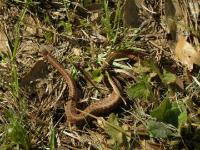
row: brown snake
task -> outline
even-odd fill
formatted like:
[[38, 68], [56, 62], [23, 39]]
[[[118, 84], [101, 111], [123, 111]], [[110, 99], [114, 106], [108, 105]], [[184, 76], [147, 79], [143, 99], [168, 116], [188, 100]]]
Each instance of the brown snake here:
[[[107, 112], [117, 107], [122, 101], [120, 97], [120, 93], [118, 89], [119, 87], [121, 91], [121, 89], [120, 85], [116, 86], [112, 81], [109, 81], [113, 90], [109, 96], [104, 98], [105, 99], [95, 102], [88, 106], [82, 111], [81, 112], [77, 110], [77, 105], [78, 99], [77, 88], [75, 82], [71, 76], [69, 70], [65, 70], [62, 65], [60, 65], [54, 57], [49, 53], [45, 50], [42, 53], [43, 57], [48, 60], [48, 62], [56, 68], [65, 80], [65, 81], [68, 86], [69, 91], [68, 92], [68, 100], [65, 105], [65, 113], [69, 122], [74, 123], [82, 122], [89, 117], [89, 114], [95, 115], [99, 115], [103, 113]], [[104, 69], [110, 65], [114, 59], [118, 58], [127, 57], [130, 59], [137, 60], [140, 55], [137, 55], [140, 53], [135, 53], [131, 51], [118, 51], [114, 52], [111, 52], [103, 65], [102, 69]]]

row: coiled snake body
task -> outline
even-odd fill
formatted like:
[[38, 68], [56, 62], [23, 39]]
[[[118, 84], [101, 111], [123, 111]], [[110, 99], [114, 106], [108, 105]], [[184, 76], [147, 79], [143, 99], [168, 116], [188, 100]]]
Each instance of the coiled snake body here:
[[[82, 111], [81, 112], [77, 111], [77, 105], [78, 99], [77, 88], [75, 82], [72, 77], [69, 71], [69, 70], [63, 68], [63, 66], [59, 64], [55, 58], [49, 53], [45, 50], [42, 53], [43, 57], [48, 60], [48, 62], [56, 68], [65, 80], [65, 81], [68, 86], [69, 91], [68, 92], [68, 100], [65, 105], [64, 107], [65, 109], [65, 113], [69, 122], [74, 123], [82, 122], [89, 117], [89, 114], [96, 115], [100, 115], [103, 113], [110, 111], [118, 106], [122, 101], [120, 96], [120, 92], [121, 88], [120, 84], [117, 84], [118, 86], [113, 82], [110, 81], [111, 86], [113, 89], [110, 95], [102, 100], [95, 102], [88, 106]], [[102, 68], [103, 69], [104, 69], [110, 65], [114, 59], [118, 58], [127, 57], [131, 59], [137, 60], [139, 56], [138, 53], [135, 53], [131, 51], [117, 51], [115, 52], [111, 52], [107, 58]]]

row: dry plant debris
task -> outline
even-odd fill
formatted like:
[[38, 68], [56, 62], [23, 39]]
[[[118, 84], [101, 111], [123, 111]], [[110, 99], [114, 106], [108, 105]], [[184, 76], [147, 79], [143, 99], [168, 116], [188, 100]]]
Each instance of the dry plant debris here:
[[[200, 54], [200, 31], [200, 2], [196, 0], [127, 0], [123, 1], [105, 0], [51, 0], [47, 1], [23, 0], [0, 0], [0, 122], [0, 149], [53, 149], [174, 149], [200, 149], [199, 109], [200, 105], [200, 78], [199, 74]], [[106, 59], [112, 51], [130, 51], [142, 54], [136, 61], [125, 58], [116, 59], [106, 69], [110, 77], [117, 77], [123, 89], [120, 91], [121, 97], [125, 103], [110, 113], [100, 117], [91, 115], [94, 120], [85, 122], [81, 126], [69, 123], [65, 114], [64, 105], [69, 98], [68, 93], [69, 87], [65, 84], [64, 80], [53, 67], [47, 64], [41, 54], [44, 49], [53, 55], [66, 69], [70, 70], [71, 74], [76, 82], [80, 99], [78, 105], [81, 110], [88, 105], [97, 101], [109, 94], [106, 78], [106, 74], [102, 69]]]
[[189, 42], [188, 43], [186, 37], [180, 36], [178, 40], [176, 45], [175, 52], [176, 57], [180, 60], [183, 65], [186, 65], [189, 70], [192, 70], [193, 68], [193, 64], [195, 64], [200, 65], [200, 52], [196, 50], [195, 49]]

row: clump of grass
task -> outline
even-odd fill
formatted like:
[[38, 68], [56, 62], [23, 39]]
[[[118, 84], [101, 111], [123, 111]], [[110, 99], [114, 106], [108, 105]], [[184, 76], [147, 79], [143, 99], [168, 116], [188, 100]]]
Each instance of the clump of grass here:
[[24, 118], [22, 117], [18, 117], [14, 111], [8, 110], [6, 113], [6, 119], [7, 119], [9, 123], [2, 127], [3, 131], [4, 129], [4, 135], [1, 139], [2, 144], [0, 148], [3, 149], [10, 149], [14, 148], [14, 147], [18, 149], [22, 148], [26, 150], [29, 150], [30, 148], [30, 141], [28, 133], [25, 127], [25, 123], [21, 121], [24, 121]]
[[119, 1], [118, 0], [117, 5], [114, 17], [114, 21], [112, 23], [112, 19], [111, 17], [112, 13], [109, 8], [108, 5], [108, 0], [104, 0], [104, 9], [105, 15], [102, 19], [102, 24], [105, 31], [107, 35], [107, 39], [113, 44], [115, 44], [117, 38], [120, 31], [120, 24], [122, 17], [122, 11], [121, 2]]
[[[11, 50], [10, 55], [11, 53], [11, 57], [4, 59], [8, 61], [11, 68], [10, 70], [11, 82], [6, 84], [9, 90], [10, 90], [11, 96], [2, 96], [2, 98], [6, 99], [7, 103], [9, 104], [7, 108], [2, 111], [5, 113], [5, 119], [7, 120], [6, 124], [2, 124], [1, 127], [1, 134], [2, 132], [1, 140], [2, 146], [1, 144], [1, 149], [19, 149], [24, 148], [22, 149], [29, 150], [30, 148], [30, 142], [28, 132], [26, 129], [27, 123], [26, 117], [27, 115], [27, 104], [26, 99], [21, 96], [20, 91], [19, 79], [17, 71], [16, 61], [16, 57], [18, 50], [20, 46], [20, 32], [21, 24], [25, 15], [27, 11], [28, 5], [29, 7], [30, 1], [29, 0], [25, 0], [24, 2], [24, 6], [19, 16], [18, 21], [16, 25], [15, 32], [15, 39], [13, 45], [10, 45]], [[10, 97], [10, 99], [6, 98]]]

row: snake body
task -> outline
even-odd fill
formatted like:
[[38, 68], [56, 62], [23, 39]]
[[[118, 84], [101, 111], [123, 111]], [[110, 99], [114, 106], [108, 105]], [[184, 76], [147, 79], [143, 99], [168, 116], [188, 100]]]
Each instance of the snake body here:
[[[78, 100], [77, 87], [69, 71], [62, 66], [57, 61], [50, 53], [45, 50], [42, 53], [43, 57], [52, 65], [55, 67], [65, 80], [65, 81], [68, 86], [69, 91], [68, 92], [68, 100], [65, 105], [64, 107], [65, 109], [65, 113], [67, 117], [67, 120], [72, 123], [77, 123], [82, 122], [87, 119], [90, 115], [89, 114], [95, 115], [99, 115], [106, 112], [110, 111], [118, 106], [122, 101], [120, 97], [120, 92], [118, 91], [122, 89], [118, 83], [117, 86], [112, 82], [108, 82], [112, 85], [111, 86], [113, 89], [110, 95], [102, 100], [95, 102], [88, 106], [83, 110], [81, 112], [77, 110], [77, 104]], [[130, 59], [134, 59], [134, 60], [138, 58], [137, 54], [130, 51], [117, 51], [115, 52], [111, 52], [103, 65], [102, 69], [104, 69], [111, 64], [114, 59], [118, 58], [127, 57]]]

